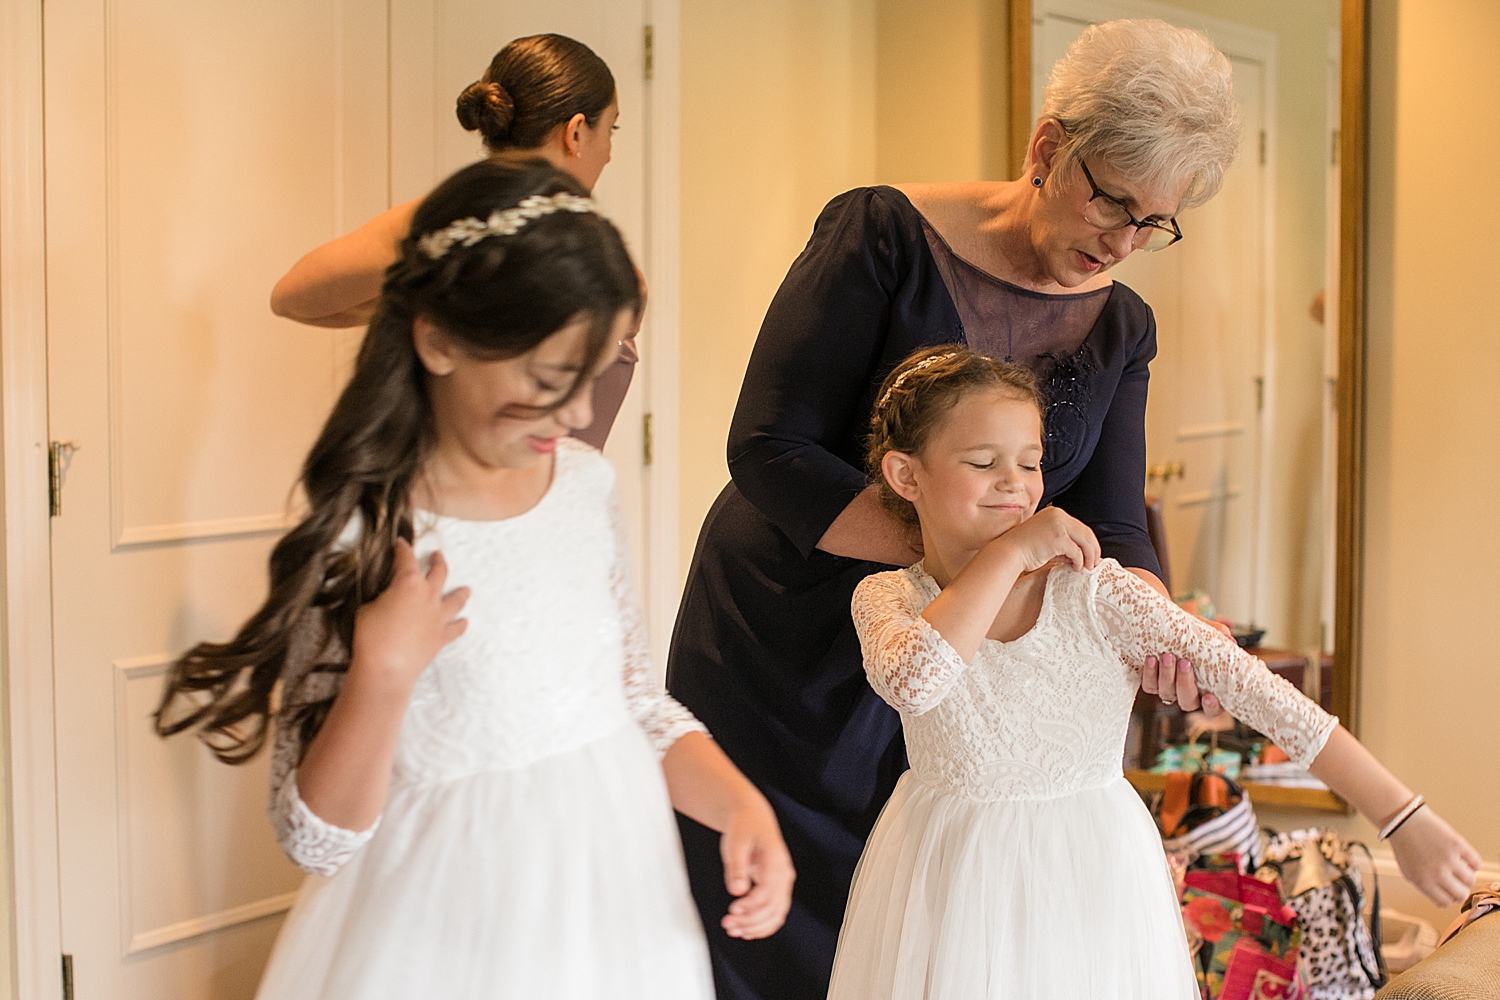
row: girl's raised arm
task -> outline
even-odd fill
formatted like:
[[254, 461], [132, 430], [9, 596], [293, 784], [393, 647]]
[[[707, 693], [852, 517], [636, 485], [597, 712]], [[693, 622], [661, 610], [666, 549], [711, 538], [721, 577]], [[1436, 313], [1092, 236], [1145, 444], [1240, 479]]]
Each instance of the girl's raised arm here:
[[[1191, 660], [1200, 687], [1217, 695], [1227, 711], [1272, 739], [1293, 760], [1306, 767], [1374, 824], [1385, 826], [1414, 799], [1413, 794], [1327, 712], [1224, 635], [1178, 607], [1139, 578], [1109, 561], [1099, 571], [1094, 607], [1098, 623], [1126, 663], [1141, 663], [1148, 649], [1175, 648]], [[1390, 837], [1399, 867], [1409, 880], [1441, 907], [1455, 904], [1467, 894], [1482, 860], [1476, 850], [1430, 809], [1420, 809]]]
[[857, 587], [850, 606], [861, 645], [867, 677], [877, 693], [897, 710], [918, 716], [938, 704], [977, 652], [1022, 573], [1039, 570], [1055, 559], [1079, 569], [1092, 569], [1099, 560], [1099, 545], [1090, 528], [1060, 509], [1050, 506], [989, 542], [965, 564], [919, 614], [908, 600], [909, 588], [896, 573], [868, 577]]
[[884, 573], [864, 578], [856, 588], [851, 604], [852, 615], [861, 646], [866, 677], [878, 695], [898, 711], [914, 715], [922, 714], [939, 704], [968, 665], [955, 648], [913, 607], [899, 573]]

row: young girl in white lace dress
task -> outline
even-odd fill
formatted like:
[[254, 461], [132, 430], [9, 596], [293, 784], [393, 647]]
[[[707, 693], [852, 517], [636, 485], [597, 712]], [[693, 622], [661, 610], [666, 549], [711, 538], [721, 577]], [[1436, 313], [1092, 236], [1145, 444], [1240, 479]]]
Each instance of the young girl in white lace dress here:
[[609, 366], [638, 305], [638, 278], [619, 236], [573, 179], [540, 161], [484, 162], [457, 173], [423, 201], [386, 283], [351, 379], [303, 468], [308, 515], [273, 551], [269, 600], [230, 643], [199, 645], [175, 665], [157, 722], [163, 733], [197, 727], [224, 760], [244, 761], [263, 744], [272, 689], [279, 681], [270, 808], [278, 840], [293, 861], [312, 874], [286, 921], [259, 989], [262, 1000], [411, 1000], [418, 997], [586, 1000], [710, 1000], [713, 988], [701, 922], [689, 892], [672, 807], [720, 831], [731, 905], [722, 926], [733, 937], [760, 938], [778, 929], [789, 905], [792, 868], [770, 806], [658, 683], [630, 581], [611, 465], [567, 433], [590, 423], [589, 383]]
[[901, 713], [910, 764], [867, 842], [851, 891], [828, 997], [838, 1000], [1030, 998], [1190, 1000], [1198, 995], [1172, 884], [1154, 822], [1121, 772], [1124, 742], [1141, 662], [1160, 647], [1179, 649], [1191, 660], [1199, 687], [1218, 696], [1227, 710], [1269, 736], [1375, 823], [1401, 823], [1389, 840], [1404, 874], [1441, 906], [1465, 895], [1481, 860], [1472, 847], [1406, 789], [1330, 716], [1226, 637], [1179, 609], [1139, 577], [1100, 555], [1091, 530], [1056, 507], [1036, 511], [1042, 491], [1042, 405], [1029, 374], [955, 346], [917, 353], [891, 372], [873, 411], [869, 458], [892, 510], [919, 523], [925, 558], [914, 567], [867, 577], [853, 595], [853, 612], [871, 685]]

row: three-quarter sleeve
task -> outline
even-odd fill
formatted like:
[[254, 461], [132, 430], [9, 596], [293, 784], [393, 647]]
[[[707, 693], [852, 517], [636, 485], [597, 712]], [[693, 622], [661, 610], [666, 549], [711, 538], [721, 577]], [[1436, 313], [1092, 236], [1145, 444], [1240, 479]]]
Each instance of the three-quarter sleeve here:
[[1093, 608], [1099, 627], [1127, 664], [1141, 663], [1148, 654], [1166, 647], [1191, 660], [1198, 687], [1217, 696], [1227, 711], [1274, 741], [1292, 759], [1306, 768], [1319, 755], [1338, 720], [1223, 634], [1183, 610], [1114, 561], [1106, 561], [1098, 568]]
[[312, 670], [316, 663], [336, 658], [336, 640], [323, 626], [321, 613], [315, 608], [304, 616], [305, 624], [296, 629], [283, 678], [280, 704], [276, 715], [268, 809], [278, 845], [292, 862], [309, 874], [330, 876], [346, 863], [370, 840], [379, 824], [379, 818], [365, 831], [350, 831], [320, 819], [301, 799], [296, 782], [297, 768], [306, 750], [297, 720], [305, 707], [338, 694], [344, 675]]
[[949, 642], [911, 605], [910, 590], [899, 570], [866, 577], [855, 589], [850, 608], [862, 650], [865, 672], [872, 687], [889, 705], [906, 714], [921, 715], [940, 703], [967, 666]]
[[860, 188], [833, 199], [819, 216], [809, 243], [791, 267], [769, 307], [750, 358], [731, 427], [728, 445], [728, 466], [737, 489], [807, 556], [840, 513], [869, 483], [862, 469], [837, 453], [837, 442], [863, 437], [863, 428], [852, 427], [864, 417], [863, 401], [882, 372], [880, 364], [895, 296], [901, 293], [911, 250], [881, 191]]
[[1150, 363], [1156, 353], [1156, 331], [1154, 317], [1146, 308], [1147, 328], [1123, 370], [1100, 429], [1098, 440], [1086, 465], [1067, 489], [1051, 499], [1052, 503], [1090, 526], [1098, 537], [1103, 555], [1118, 560], [1123, 566], [1142, 568], [1160, 576], [1160, 565], [1148, 533], [1144, 500], [1146, 455], [1145, 422]]
[[708, 730], [690, 711], [665, 691], [651, 658], [648, 635], [640, 605], [631, 582], [624, 526], [617, 493], [611, 486], [607, 503], [614, 533], [615, 551], [609, 578], [610, 591], [617, 604], [623, 629], [624, 651], [623, 685], [628, 713], [644, 733], [659, 757], [688, 732], [698, 732], [708, 735]]

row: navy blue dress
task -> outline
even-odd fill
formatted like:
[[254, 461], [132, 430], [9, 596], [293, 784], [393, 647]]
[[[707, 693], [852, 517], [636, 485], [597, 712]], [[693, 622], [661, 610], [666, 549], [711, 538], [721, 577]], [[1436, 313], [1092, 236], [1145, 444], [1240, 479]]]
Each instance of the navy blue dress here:
[[[891, 567], [828, 554], [814, 547], [845, 506], [869, 484], [861, 459], [874, 395], [894, 364], [919, 347], [980, 339], [968, 336], [924, 230], [924, 219], [903, 194], [889, 187], [849, 191], [829, 203], [768, 309], [748, 366], [728, 440], [731, 478], [701, 529], [673, 638], [667, 676], [668, 690], [701, 719], [730, 758], [762, 789], [775, 809], [798, 872], [792, 909], [781, 932], [762, 942], [731, 940], [718, 925], [729, 904], [716, 832], [678, 816], [690, 878], [710, 942], [720, 1000], [824, 1000], [852, 872], [870, 831], [906, 764], [898, 715], [868, 687], [850, 612], [851, 594], [862, 577]], [[1013, 359], [1036, 370], [1048, 397], [1043, 499], [1092, 525], [1107, 556], [1159, 573], [1143, 510], [1148, 363], [1156, 351], [1152, 312], [1136, 294], [1116, 282], [1081, 345], [1071, 353]]]

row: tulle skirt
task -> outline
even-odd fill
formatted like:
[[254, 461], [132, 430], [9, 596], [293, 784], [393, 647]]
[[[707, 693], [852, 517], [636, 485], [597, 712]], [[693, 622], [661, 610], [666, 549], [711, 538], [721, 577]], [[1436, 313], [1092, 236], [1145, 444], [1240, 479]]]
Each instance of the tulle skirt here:
[[517, 769], [485, 772], [449, 782], [394, 787], [375, 837], [331, 878], [309, 877], [281, 932], [258, 993], [259, 1000], [478, 1000], [712, 1000], [713, 988], [702, 926], [689, 893], [678, 834], [658, 760], [636, 725], [630, 723], [605, 738]]
[[1138, 795], [1123, 778], [1101, 787], [1046, 800], [977, 801], [934, 790], [907, 773], [901, 780], [870, 837], [855, 874], [832, 977], [829, 1000], [1073, 1000], [1194, 1000], [1198, 995], [1176, 898], [1156, 828]]

